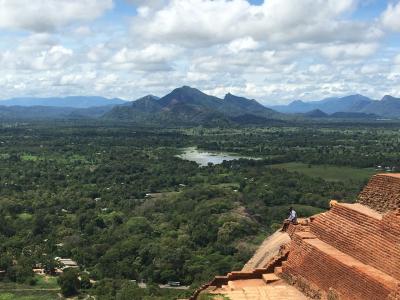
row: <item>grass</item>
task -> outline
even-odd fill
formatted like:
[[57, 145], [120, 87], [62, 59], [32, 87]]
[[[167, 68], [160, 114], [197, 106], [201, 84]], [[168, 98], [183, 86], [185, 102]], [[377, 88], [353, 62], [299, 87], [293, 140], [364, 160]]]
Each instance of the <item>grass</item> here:
[[59, 287], [57, 283], [57, 277], [47, 276], [35, 275], [36, 283], [35, 285], [23, 284], [16, 283], [14, 282], [1, 282], [0, 280], [0, 291], [10, 292], [14, 292], [14, 290], [30, 290], [51, 289], [59, 289]]
[[35, 161], [39, 160], [39, 157], [34, 155], [30, 155], [26, 154], [27, 155], [22, 155], [21, 158], [21, 160], [26, 161]]
[[0, 292], [0, 300], [52, 300], [59, 299], [58, 294], [58, 292], [48, 291], [20, 291], [16, 292]]
[[42, 289], [58, 289], [59, 287], [59, 286], [57, 282], [57, 277], [49, 276], [36, 276], [37, 282], [35, 286], [35, 288]]
[[10, 155], [8, 154], [0, 154], [0, 159], [3, 159], [1, 160], [5, 159], [4, 160], [9, 159]]
[[350, 180], [359, 181], [364, 181], [368, 179], [373, 175], [377, 173], [376, 169], [370, 168], [361, 169], [359, 168], [348, 167], [325, 165], [309, 165], [304, 163], [290, 162], [291, 163], [286, 163], [271, 165], [271, 167], [284, 169], [304, 174], [313, 177], [319, 177], [325, 180], [330, 181], [346, 181]]
[[37, 281], [35, 285], [21, 284], [14, 283], [10, 282], [0, 282], [0, 300], [12, 300], [16, 299], [21, 300], [48, 300], [59, 299], [58, 295], [59, 291], [59, 287], [57, 283], [57, 277], [35, 275]]
[[18, 215], [19, 218], [24, 221], [28, 221], [32, 220], [33, 217], [32, 214], [26, 213], [22, 213]]

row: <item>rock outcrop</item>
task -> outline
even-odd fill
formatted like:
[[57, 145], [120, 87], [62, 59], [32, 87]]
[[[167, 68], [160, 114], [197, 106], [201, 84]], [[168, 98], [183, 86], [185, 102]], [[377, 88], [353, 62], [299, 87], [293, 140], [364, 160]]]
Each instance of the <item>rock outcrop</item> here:
[[400, 174], [379, 174], [374, 176], [360, 194], [357, 203], [350, 204], [331, 201], [331, 210], [301, 221], [296, 225], [291, 224], [286, 233], [278, 232], [266, 240], [251, 260], [247, 263], [242, 271], [232, 272], [225, 276], [217, 277], [194, 294], [192, 299], [203, 293], [228, 296], [230, 300], [251, 299], [291, 300], [312, 299], [345, 300], [400, 300]]

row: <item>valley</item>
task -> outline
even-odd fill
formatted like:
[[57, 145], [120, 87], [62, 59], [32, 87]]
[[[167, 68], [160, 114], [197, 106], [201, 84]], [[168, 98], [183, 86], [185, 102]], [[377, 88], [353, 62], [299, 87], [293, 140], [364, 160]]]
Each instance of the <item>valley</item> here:
[[[309, 216], [327, 209], [330, 198], [352, 203], [369, 176], [379, 167], [381, 171], [397, 171], [400, 165], [400, 139], [396, 124], [371, 125], [367, 131], [362, 124], [326, 124], [322, 127], [299, 122], [296, 126], [252, 127], [142, 127], [126, 122], [90, 122], [82, 121], [68, 121], [3, 123], [0, 129], [0, 249], [1, 253], [0, 270], [5, 271], [4, 282], [14, 283], [21, 291], [17, 293], [5, 285], [0, 291], [0, 299], [24, 299], [19, 297], [27, 285], [42, 294], [25, 299], [53, 299], [54, 291], [40, 291], [40, 277], [34, 276], [32, 268], [37, 265], [43, 266], [51, 272], [55, 266], [54, 257], [70, 258], [77, 262], [80, 274], [85, 274], [94, 282], [79, 288], [80, 295], [94, 295], [99, 299], [108, 299], [113, 295], [126, 293], [144, 299], [166, 299], [186, 297], [197, 287], [215, 275], [241, 268], [265, 238], [279, 228], [289, 206], [293, 206], [300, 216]], [[205, 163], [200, 163], [177, 157], [183, 149], [196, 150], [195, 156], [207, 154]], [[171, 281], [192, 287], [187, 291], [156, 288]], [[147, 289], [139, 288], [132, 280], [147, 283]]]

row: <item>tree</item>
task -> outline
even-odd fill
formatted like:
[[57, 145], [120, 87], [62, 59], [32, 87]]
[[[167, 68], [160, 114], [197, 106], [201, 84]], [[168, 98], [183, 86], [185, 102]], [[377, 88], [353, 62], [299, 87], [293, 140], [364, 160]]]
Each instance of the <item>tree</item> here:
[[56, 269], [61, 267], [62, 265], [60, 262], [49, 256], [44, 256], [41, 263], [42, 263], [42, 265], [46, 274], [54, 275]]
[[89, 275], [86, 273], [81, 273], [80, 278], [80, 287], [83, 289], [90, 289], [92, 287], [92, 283], [90, 281]]
[[138, 287], [138, 286], [132, 283], [126, 283], [124, 284], [123, 284], [120, 290], [117, 294], [116, 297], [117, 300], [125, 300], [138, 299], [142, 299], [144, 293]]
[[67, 297], [73, 296], [78, 294], [79, 292], [80, 286], [80, 282], [78, 277], [78, 273], [76, 270], [72, 269], [66, 269], [60, 276], [58, 279], [58, 283], [60, 286], [62, 294]]

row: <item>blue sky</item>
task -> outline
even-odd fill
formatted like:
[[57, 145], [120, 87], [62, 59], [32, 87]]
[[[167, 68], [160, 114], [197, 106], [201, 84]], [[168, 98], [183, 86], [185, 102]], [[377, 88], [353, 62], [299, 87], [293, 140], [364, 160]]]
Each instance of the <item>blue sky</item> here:
[[116, 0], [40, 0], [33, 5], [30, 0], [5, 0], [0, 2], [0, 100], [12, 97], [35, 96], [97, 95], [133, 100], [147, 94], [163, 95], [178, 86], [189, 85], [219, 97], [229, 92], [256, 99], [265, 104], [287, 103], [295, 99], [315, 100], [327, 97], [360, 93], [376, 99], [388, 94], [400, 97], [400, 1], [362, 0]]

